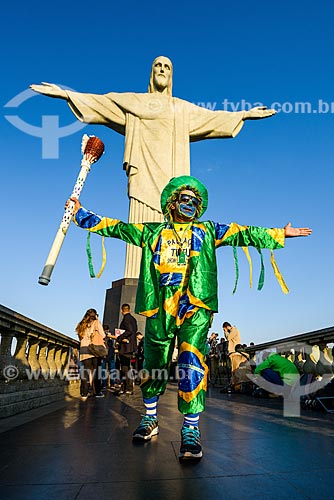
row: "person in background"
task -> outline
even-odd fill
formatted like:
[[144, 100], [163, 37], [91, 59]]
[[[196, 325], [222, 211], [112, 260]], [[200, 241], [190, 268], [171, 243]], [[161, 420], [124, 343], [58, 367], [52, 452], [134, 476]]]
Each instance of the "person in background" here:
[[255, 343], [250, 341], [248, 351], [250, 364], [252, 369], [253, 374], [256, 367], [256, 354]]
[[216, 378], [217, 371], [219, 363], [219, 353], [217, 349], [218, 341], [218, 333], [212, 332], [208, 340], [208, 342], [210, 349], [206, 360], [209, 370], [209, 382], [213, 385]]
[[[284, 356], [274, 352], [264, 351], [262, 358], [263, 360], [255, 369], [254, 374], [258, 375], [267, 381], [277, 386], [276, 391], [272, 391], [272, 393], [279, 393], [279, 386], [287, 385], [288, 386], [292, 386], [299, 377], [299, 373], [295, 364]], [[262, 390], [258, 391], [254, 391], [255, 395]]]
[[103, 339], [105, 335], [102, 325], [98, 319], [98, 312], [94, 309], [88, 309], [82, 319], [75, 328], [80, 341], [80, 361], [82, 365], [80, 372], [81, 378], [81, 384], [80, 391], [82, 400], [85, 401], [88, 396], [88, 385], [90, 385], [96, 398], [103, 398], [104, 396], [101, 390], [102, 386], [101, 381], [101, 358], [96, 357], [90, 353], [88, 347], [91, 341], [91, 336], [96, 328]]
[[108, 388], [113, 389], [115, 384], [115, 343], [117, 337], [110, 332], [109, 325], [105, 324], [104, 323], [103, 327], [106, 337], [106, 344], [108, 351], [108, 353], [105, 359], [105, 367], [107, 375], [105, 379], [105, 387], [110, 387]]
[[140, 373], [143, 368], [144, 358], [144, 336], [141, 332], [137, 332], [136, 336], [137, 342], [137, 349], [135, 354], [136, 360], [136, 367], [137, 375], [136, 382], [140, 383]]
[[252, 373], [252, 370], [250, 362], [249, 355], [245, 350], [244, 345], [238, 344], [235, 347], [235, 351], [233, 354], [233, 358], [235, 358], [235, 363], [238, 367], [233, 371], [231, 381], [232, 387], [234, 392], [241, 392], [241, 384], [248, 384], [252, 386], [251, 381], [249, 377]]
[[80, 367], [79, 354], [79, 350], [76, 348], [71, 348], [71, 352], [70, 357], [68, 369], [68, 379], [71, 380], [79, 380], [80, 378]]
[[227, 349], [228, 345], [227, 341], [222, 337], [217, 345], [217, 350], [220, 356], [221, 358], [223, 354], [226, 354]]
[[227, 378], [228, 380], [229, 385], [231, 380], [230, 367], [230, 360], [228, 354], [228, 342], [222, 337], [217, 345], [217, 349], [219, 356], [219, 361], [220, 365], [222, 368], [223, 372]]
[[137, 321], [131, 314], [130, 305], [125, 303], [121, 307], [121, 311], [123, 315], [123, 318], [120, 325], [120, 330], [125, 330], [118, 338], [120, 363], [123, 380], [120, 394], [133, 395], [133, 383], [134, 385], [133, 376], [131, 379], [129, 372], [133, 355], [137, 348], [136, 333], [137, 335]]
[[232, 385], [233, 383], [233, 375], [242, 360], [240, 356], [236, 352], [236, 346], [241, 344], [240, 333], [236, 326], [232, 326], [229, 322], [224, 322], [222, 326], [226, 340], [228, 343], [228, 353], [230, 360], [231, 367]]

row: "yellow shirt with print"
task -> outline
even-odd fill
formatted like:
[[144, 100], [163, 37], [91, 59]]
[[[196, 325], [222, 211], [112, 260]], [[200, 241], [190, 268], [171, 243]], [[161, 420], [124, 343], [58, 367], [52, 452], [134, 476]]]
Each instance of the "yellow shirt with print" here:
[[168, 274], [172, 277], [173, 273], [182, 274], [181, 282], [179, 286], [183, 290], [187, 288], [189, 277], [189, 259], [191, 244], [192, 232], [191, 227], [191, 223], [174, 223], [174, 227], [164, 229], [161, 234], [161, 247], [160, 254], [161, 256], [160, 263], [157, 267], [161, 274]]

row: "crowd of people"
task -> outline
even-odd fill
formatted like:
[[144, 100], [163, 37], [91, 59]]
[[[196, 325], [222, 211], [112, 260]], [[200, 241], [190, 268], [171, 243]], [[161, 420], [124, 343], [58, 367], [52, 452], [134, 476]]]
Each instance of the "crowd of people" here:
[[[102, 325], [98, 318], [98, 312], [94, 309], [88, 309], [76, 328], [80, 342], [79, 371], [81, 383], [80, 388], [81, 400], [86, 401], [89, 395], [103, 399], [105, 390], [109, 389], [119, 395], [132, 395], [134, 391], [134, 384], [139, 382], [139, 374], [143, 368], [144, 354], [144, 335], [137, 330], [137, 321], [131, 313], [130, 304], [123, 304], [121, 310], [123, 317], [119, 329], [111, 333], [108, 324]], [[105, 347], [104, 357], [98, 355], [91, 347], [93, 332], [98, 332]]]
[[[80, 392], [82, 401], [86, 401], [89, 395], [99, 398], [104, 398], [104, 392], [108, 389], [117, 395], [132, 395], [134, 391], [134, 384], [141, 384], [141, 378], [144, 365], [144, 335], [138, 331], [137, 322], [131, 311], [129, 304], [122, 304], [121, 311], [123, 318], [118, 328], [112, 333], [107, 324], [101, 324], [96, 309], [88, 309], [76, 328], [80, 341], [80, 354], [74, 354], [80, 363], [79, 371], [81, 382]], [[241, 385], [250, 382], [248, 374], [254, 372], [255, 360], [246, 350], [248, 345], [240, 343], [240, 334], [236, 326], [232, 326], [229, 322], [224, 322], [222, 326], [225, 335], [219, 339], [218, 333], [212, 332], [207, 339], [207, 345], [206, 364], [208, 368], [207, 377], [208, 384], [214, 385], [223, 379], [218, 375], [226, 375], [228, 384], [221, 392], [229, 388], [235, 392], [240, 391]], [[170, 382], [179, 380], [178, 368], [179, 351], [176, 339], [169, 369], [168, 378]], [[98, 333], [106, 348], [105, 356], [101, 357], [90, 350], [93, 331]], [[263, 372], [263, 377], [267, 376], [269, 366]], [[254, 373], [260, 373], [258, 368]]]
[[209, 382], [213, 386], [222, 386], [221, 393], [239, 393], [249, 394], [259, 398], [273, 398], [288, 395], [296, 387], [305, 386], [304, 397], [309, 397], [306, 386], [316, 381], [320, 381], [326, 376], [325, 383], [319, 384], [319, 389], [315, 391], [316, 395], [324, 394], [334, 396], [334, 362], [332, 348], [324, 342], [311, 346], [307, 345], [299, 349], [275, 348], [257, 352], [253, 341], [249, 345], [240, 343], [240, 335], [237, 328], [224, 321], [223, 328], [225, 336], [218, 341], [218, 333], [211, 333], [208, 339], [209, 352], [207, 361], [209, 368]]
[[[207, 347], [206, 364], [208, 368], [207, 383], [213, 386], [222, 386], [221, 393], [241, 392], [251, 394], [256, 397], [277, 397], [280, 393], [279, 386], [292, 387], [297, 380], [305, 383], [329, 373], [334, 374], [333, 361], [331, 352], [326, 343], [295, 353], [289, 350], [276, 352], [263, 351], [257, 361], [253, 341], [249, 345], [241, 343], [240, 334], [236, 326], [232, 326], [229, 322], [224, 322], [222, 326], [224, 337], [219, 338], [218, 333], [212, 332], [207, 339]], [[81, 380], [81, 398], [84, 402], [91, 395], [97, 398], [103, 398], [106, 388], [117, 395], [133, 395], [135, 385], [141, 383], [144, 364], [144, 335], [137, 330], [137, 322], [131, 311], [129, 304], [123, 304], [121, 310], [123, 317], [119, 329], [112, 333], [107, 325], [101, 325], [96, 309], [88, 309], [76, 328], [80, 341], [80, 352], [73, 351], [73, 362], [70, 366], [71, 374], [75, 378], [79, 372]], [[99, 333], [106, 347], [106, 355], [101, 358], [90, 352], [91, 335], [94, 331]], [[179, 349], [176, 341], [175, 343], [168, 374], [169, 382], [179, 382], [178, 365]], [[272, 385], [273, 392], [264, 389], [262, 379]], [[80, 359], [80, 371], [75, 370], [75, 366]]]

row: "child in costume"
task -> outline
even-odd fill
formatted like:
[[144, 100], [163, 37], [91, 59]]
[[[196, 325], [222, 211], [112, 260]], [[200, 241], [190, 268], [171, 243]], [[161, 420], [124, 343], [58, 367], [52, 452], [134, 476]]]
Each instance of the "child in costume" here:
[[75, 222], [82, 228], [101, 235], [117, 238], [129, 243], [142, 247], [141, 267], [136, 299], [136, 313], [146, 316], [144, 371], [146, 375], [141, 386], [146, 413], [133, 435], [134, 439], [146, 441], [158, 433], [157, 404], [159, 396], [163, 394], [169, 377], [160, 374], [168, 373], [176, 336], [179, 349], [178, 367], [179, 371], [178, 407], [184, 418], [181, 435], [180, 459], [198, 459], [202, 457], [202, 449], [200, 441], [199, 414], [204, 411], [207, 385], [207, 367], [205, 361], [207, 350], [206, 342], [212, 314], [218, 311], [216, 248], [224, 245], [274, 249], [283, 248], [285, 237], [306, 236], [312, 232], [307, 228], [292, 228], [290, 224], [280, 229], [270, 229], [253, 226], [242, 226], [234, 223], [224, 224], [209, 221], [203, 222], [198, 220], [205, 212], [208, 202], [207, 188], [193, 176], [182, 176], [171, 179], [161, 194], [161, 206], [166, 222], [162, 223], [125, 223], [119, 220], [99, 216], [83, 208], [77, 199], [71, 198], [75, 203]]

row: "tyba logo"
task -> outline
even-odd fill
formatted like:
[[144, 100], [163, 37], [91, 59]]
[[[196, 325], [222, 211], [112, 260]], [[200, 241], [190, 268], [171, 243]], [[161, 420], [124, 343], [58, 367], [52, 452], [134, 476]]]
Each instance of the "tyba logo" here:
[[[6, 120], [10, 122], [15, 127], [25, 133], [32, 136], [42, 138], [42, 159], [59, 159], [59, 139], [74, 134], [84, 128], [87, 125], [77, 121], [62, 127], [59, 126], [59, 115], [42, 115], [41, 127], [30, 124], [26, 122], [16, 115], [5, 115]], [[17, 108], [24, 102], [34, 97], [38, 97], [38, 94], [29, 89], [26, 89], [17, 95], [4, 105], [5, 108]]]

